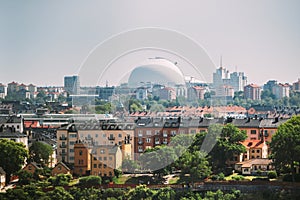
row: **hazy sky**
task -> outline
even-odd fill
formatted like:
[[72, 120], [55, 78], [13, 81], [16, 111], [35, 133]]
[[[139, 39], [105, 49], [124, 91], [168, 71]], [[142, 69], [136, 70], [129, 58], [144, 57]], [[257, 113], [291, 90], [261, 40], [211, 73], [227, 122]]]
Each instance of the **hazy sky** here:
[[220, 54], [223, 58], [223, 65], [231, 71], [244, 71], [250, 83], [264, 84], [268, 79], [276, 79], [281, 82], [295, 82], [300, 76], [300, 0], [251, 0], [189, 1], [159, 0], [144, 1], [140, 0], [78, 1], [74, 0], [64, 1], [54, 1], [38, 0], [34, 1], [0, 0], [0, 83], [7, 83], [14, 80], [26, 84], [33, 83], [37, 85], [63, 85], [63, 76], [77, 73], [80, 65], [94, 47], [111, 36], [127, 30], [143, 27], [158, 27], [170, 29], [180, 32], [194, 39], [204, 48], [214, 63], [218, 66]]

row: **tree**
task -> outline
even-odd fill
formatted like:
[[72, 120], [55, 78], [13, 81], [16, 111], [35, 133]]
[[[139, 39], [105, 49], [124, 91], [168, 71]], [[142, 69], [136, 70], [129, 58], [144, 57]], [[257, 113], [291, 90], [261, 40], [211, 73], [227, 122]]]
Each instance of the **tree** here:
[[193, 182], [197, 180], [202, 180], [208, 177], [211, 173], [211, 168], [208, 161], [206, 157], [207, 155], [206, 153], [199, 151], [193, 151], [191, 152], [187, 151], [181, 156], [179, 160], [178, 165], [181, 170], [181, 176], [184, 176], [185, 174], [189, 174], [192, 181]]
[[245, 140], [247, 137], [246, 131], [242, 131], [230, 123], [225, 125], [222, 129], [221, 133], [218, 137], [216, 135], [217, 139], [216, 145], [215, 145], [210, 153], [212, 166], [214, 167], [214, 170], [219, 171], [224, 171], [227, 165], [226, 164], [227, 161], [233, 158], [234, 155], [238, 155], [247, 151], [246, 150], [245, 148], [240, 142]]
[[164, 188], [159, 189], [157, 193], [153, 196], [153, 200], [166, 200], [166, 199], [170, 200], [174, 200], [175, 198], [176, 193], [172, 188], [168, 187]]
[[300, 161], [300, 116], [298, 115], [299, 116], [294, 116], [279, 126], [277, 131], [273, 137], [270, 145], [271, 149], [272, 152], [271, 157], [275, 166], [278, 171], [280, 171], [286, 168], [287, 168], [290, 173], [291, 171], [292, 177], [292, 181], [295, 181], [295, 163]]
[[140, 169], [140, 167], [136, 161], [132, 160], [127, 157], [122, 161], [122, 170], [126, 172], [133, 172], [137, 170], [138, 169]]
[[127, 194], [127, 198], [130, 200], [144, 200], [148, 199], [151, 200], [152, 198], [152, 196], [154, 192], [145, 185], [140, 185], [135, 188], [130, 190]]
[[79, 179], [79, 185], [86, 186], [86, 187], [88, 186], [92, 186], [101, 184], [101, 177], [92, 175], [84, 177], [83, 177]]
[[53, 152], [53, 150], [51, 146], [45, 143], [37, 141], [32, 144], [29, 149], [30, 160], [34, 161], [35, 162], [44, 166], [48, 165], [49, 159]]
[[65, 186], [69, 184], [72, 178], [72, 175], [70, 174], [58, 174], [57, 176], [51, 177], [48, 179], [48, 182], [52, 184], [54, 186]]
[[21, 169], [25, 162], [25, 161], [28, 157], [28, 152], [24, 144], [15, 142], [11, 140], [2, 139], [4, 140], [0, 140], [0, 165], [6, 173], [6, 182], [7, 184], [10, 180], [11, 175], [17, 172]]
[[62, 187], [54, 187], [56, 188], [52, 191], [47, 193], [47, 196], [51, 198], [52, 199], [67, 200], [72, 200], [74, 199], [73, 196]]

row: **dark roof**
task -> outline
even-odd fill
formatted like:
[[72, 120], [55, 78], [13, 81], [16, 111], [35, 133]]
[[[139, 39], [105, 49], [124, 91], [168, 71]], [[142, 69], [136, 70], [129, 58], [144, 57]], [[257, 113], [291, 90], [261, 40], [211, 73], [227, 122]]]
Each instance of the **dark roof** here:
[[232, 122], [228, 122], [227, 120], [227, 123], [231, 123], [235, 126], [239, 128], [248, 127], [254, 127], [259, 128], [259, 126], [261, 122], [259, 119], [245, 118], [247, 119], [232, 119]]
[[22, 122], [22, 118], [15, 115], [3, 115], [1, 116], [0, 117], [0, 122], [1, 124], [8, 123], [20, 123]]
[[14, 132], [10, 131], [12, 130], [6, 129], [4, 130], [2, 131], [4, 132], [0, 132], [0, 138], [22, 138], [27, 137], [27, 135], [19, 132], [19, 131]]
[[55, 168], [59, 165], [61, 165], [67, 169], [67, 170], [71, 170], [70, 169], [66, 164], [61, 161], [60, 162], [56, 164]]
[[40, 169], [43, 167], [41, 165], [36, 163], [37, 162], [30, 162], [32, 163], [28, 163], [26, 166], [30, 165], [30, 164], [34, 166], [35, 168]]
[[288, 120], [289, 119], [284, 119], [276, 118], [278, 119], [277, 121], [275, 117], [274, 119], [263, 119], [260, 124], [260, 127], [263, 128], [275, 128], [277, 127]]

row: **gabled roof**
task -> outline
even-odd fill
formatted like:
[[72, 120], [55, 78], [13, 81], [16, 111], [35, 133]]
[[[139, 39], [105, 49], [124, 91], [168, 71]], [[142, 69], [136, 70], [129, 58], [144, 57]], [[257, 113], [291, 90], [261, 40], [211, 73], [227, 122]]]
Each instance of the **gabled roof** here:
[[265, 144], [263, 141], [259, 140], [246, 140], [240, 143], [248, 149], [249, 148], [262, 148]]
[[37, 169], [41, 169], [42, 167], [38, 164], [36, 162], [33, 162], [29, 163], [25, 166], [31, 165], [35, 167]]
[[67, 169], [67, 170], [71, 170], [70, 169], [66, 164], [61, 161], [59, 163], [58, 162], [54, 168], [58, 167], [60, 165]]
[[252, 159], [245, 161], [236, 163], [236, 165], [241, 165], [242, 168], [249, 168], [253, 165], [269, 165], [273, 162], [272, 161], [271, 159], [265, 159], [261, 158], [263, 159], [256, 158], [258, 159]]

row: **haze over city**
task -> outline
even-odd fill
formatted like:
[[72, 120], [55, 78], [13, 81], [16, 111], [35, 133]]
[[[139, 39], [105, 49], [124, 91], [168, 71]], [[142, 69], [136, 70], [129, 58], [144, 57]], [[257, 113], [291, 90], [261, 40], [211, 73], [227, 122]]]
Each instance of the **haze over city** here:
[[300, 1], [237, 1], [227, 0], [225, 1], [193, 1], [189, 2], [159, 1], [129, 1], [124, 2], [116, 1], [103, 2], [97, 1], [92, 1], [88, 3], [81, 1], [53, 1], [49, 2], [31, 1], [18, 2], [10, 1], [2, 1], [0, 9], [0, 21], [1, 25], [0, 42], [0, 68], [2, 72], [0, 76], [1, 82], [6, 84], [14, 80], [28, 84], [33, 83], [37, 85], [63, 85], [63, 76], [78, 73], [80, 66], [91, 50], [97, 45], [113, 35], [129, 30], [144, 27], [157, 27], [177, 31], [193, 39], [203, 47], [217, 68], [222, 54], [224, 67], [232, 71], [243, 71], [248, 77], [249, 83], [265, 84], [269, 79], [275, 79], [281, 82], [293, 82], [297, 80], [299, 75], [300, 27], [298, 9], [300, 5]]

